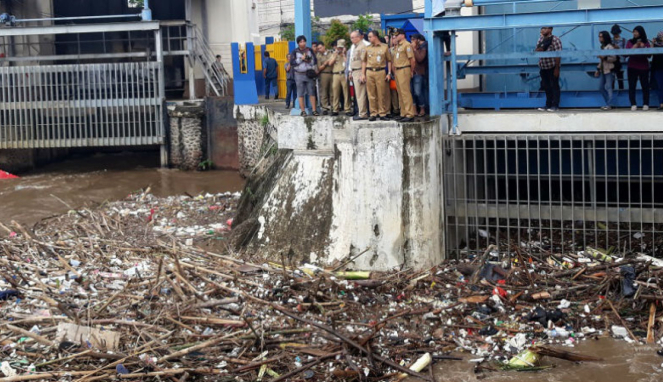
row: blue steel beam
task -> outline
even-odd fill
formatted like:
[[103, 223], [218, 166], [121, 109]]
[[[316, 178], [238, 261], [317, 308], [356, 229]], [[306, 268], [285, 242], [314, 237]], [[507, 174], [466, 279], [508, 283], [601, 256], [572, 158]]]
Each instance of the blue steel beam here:
[[[545, 92], [510, 92], [508, 93], [459, 93], [459, 106], [463, 108], [478, 109], [492, 109], [496, 110], [505, 109], [531, 109], [545, 106]], [[572, 109], [587, 108], [598, 108], [605, 105], [604, 98], [599, 91], [563, 91], [562, 94], [560, 107]], [[629, 99], [627, 90], [618, 91], [614, 90], [612, 107], [629, 108], [631, 105]], [[658, 100], [657, 95], [652, 91], [650, 104], [660, 104], [663, 100]], [[641, 90], [637, 90], [637, 98], [642, 99]]]
[[499, 29], [522, 28], [548, 26], [573, 26], [580, 25], [647, 22], [659, 22], [663, 14], [663, 5], [645, 6], [618, 8], [571, 10], [563, 11], [492, 15], [464, 16], [448, 16], [436, 18], [427, 18], [424, 22], [424, 30], [429, 31], [479, 31]]
[[423, 18], [423, 14], [419, 13], [410, 13], [406, 14], [387, 15], [383, 14], [380, 15], [381, 23], [381, 28], [384, 32], [388, 27], [395, 27], [400, 28], [407, 20], [412, 19]]
[[[469, 60], [473, 61], [484, 60], [505, 60], [551, 58], [569, 58], [589, 61], [594, 60], [599, 61], [597, 57], [606, 54], [606, 50], [578, 50], [572, 51], [568, 50], [564, 51], [546, 52], [537, 52], [533, 51], [529, 52], [500, 53], [484, 54], [457, 55], [457, 60]], [[624, 56], [663, 54], [663, 48], [658, 47], [656, 48], [622, 49], [611, 50], [609, 55]], [[451, 57], [444, 57], [444, 61], [451, 61]]]
[[466, 7], [479, 6], [484, 6], [505, 4], [516, 3], [534, 3], [549, 2], [572, 1], [578, 1], [576, 0], [466, 0], [462, 5]]
[[[443, 42], [441, 37], [430, 29], [425, 32], [428, 43], [429, 80], [429, 102], [431, 115], [441, 115], [445, 110], [447, 102], [445, 98], [444, 73], [444, 63], [442, 59], [443, 53]], [[432, 0], [425, 1], [425, 13], [426, 17], [432, 16]]]
[[[462, 79], [467, 75], [498, 74], [539, 74], [540, 70], [538, 64], [522, 65], [495, 65], [473, 66], [465, 66], [459, 63], [458, 74], [458, 79]], [[597, 63], [570, 63], [562, 65], [562, 69], [564, 72], [571, 71], [589, 72], [597, 70]]]

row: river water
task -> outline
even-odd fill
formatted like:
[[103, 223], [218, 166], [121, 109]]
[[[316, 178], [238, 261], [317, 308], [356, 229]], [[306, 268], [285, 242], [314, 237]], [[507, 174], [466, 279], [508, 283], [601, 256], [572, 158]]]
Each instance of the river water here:
[[[656, 346], [632, 345], [624, 341], [607, 338], [602, 338], [597, 340], [580, 341], [574, 348], [560, 347], [561, 349], [599, 357], [604, 360], [596, 362], [576, 363], [546, 357], [542, 358], [542, 365], [554, 366], [553, 368], [536, 372], [525, 372], [507, 371], [485, 372], [482, 381], [499, 382], [647, 382], [663, 381], [663, 358], [656, 354]], [[439, 361], [434, 368], [435, 380], [441, 382], [473, 382], [479, 380], [473, 371], [474, 364], [467, 362], [473, 356], [465, 354], [459, 354], [465, 361]], [[407, 382], [415, 380], [409, 378]]]
[[0, 180], [0, 222], [8, 223], [13, 220], [26, 225], [31, 225], [46, 217], [64, 213], [71, 209], [124, 198], [131, 192], [149, 187], [156, 196], [164, 196], [189, 194], [194, 196], [201, 193], [238, 192], [243, 188], [244, 181], [236, 171], [185, 172], [173, 169], [159, 169], [158, 154], [151, 152], [138, 153], [102, 154], [80, 157], [48, 165], [33, 172], [24, 174], [18, 179]]
[[[149, 186], [154, 194], [160, 196], [241, 191], [245, 181], [234, 171], [185, 172], [158, 168], [158, 157], [153, 153], [124, 153], [120, 154], [101, 154], [73, 159], [49, 165], [15, 180], [0, 180], [0, 222], [9, 223], [12, 219], [29, 226], [44, 218], [67, 212], [71, 208], [97, 204], [123, 198], [132, 192]], [[624, 382], [628, 381], [651, 382], [663, 380], [663, 357], [656, 356], [656, 347], [634, 345], [608, 338], [583, 341], [570, 350], [602, 357], [604, 361], [578, 364], [547, 358], [542, 363], [549, 365], [555, 365], [553, 369], [537, 372], [487, 372], [482, 380], [496, 382]], [[465, 361], [439, 361], [434, 368], [436, 380], [442, 382], [454, 382], [477, 381], [477, 377], [473, 372], [473, 364], [466, 361], [474, 357], [467, 354], [461, 354]]]

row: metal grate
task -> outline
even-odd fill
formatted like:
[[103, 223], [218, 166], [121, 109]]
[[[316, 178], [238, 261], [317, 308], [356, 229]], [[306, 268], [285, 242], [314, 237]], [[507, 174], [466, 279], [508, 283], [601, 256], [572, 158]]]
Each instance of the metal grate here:
[[162, 107], [158, 79], [159, 64], [155, 62], [130, 62], [128, 63], [43, 66], [17, 66], [0, 68], [0, 149], [105, 146], [155, 145], [164, 143], [162, 128]]
[[621, 253], [634, 252], [663, 255], [663, 134], [586, 135], [564, 134], [530, 135], [494, 134], [488, 135], [470, 134], [457, 137], [450, 136], [443, 138], [444, 168], [443, 185], [445, 206], [446, 248], [449, 257], [457, 257], [484, 250], [490, 244], [497, 244], [502, 251], [511, 251], [514, 245], [534, 251], [549, 251], [555, 253], [583, 250], [587, 246], [616, 250]]

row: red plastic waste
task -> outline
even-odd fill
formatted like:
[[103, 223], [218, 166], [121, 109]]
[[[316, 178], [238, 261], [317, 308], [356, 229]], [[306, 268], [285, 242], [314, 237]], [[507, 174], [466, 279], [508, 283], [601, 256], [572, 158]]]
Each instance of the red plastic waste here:
[[18, 177], [12, 174], [6, 172], [2, 170], [0, 170], [0, 179], [13, 179], [18, 178]]

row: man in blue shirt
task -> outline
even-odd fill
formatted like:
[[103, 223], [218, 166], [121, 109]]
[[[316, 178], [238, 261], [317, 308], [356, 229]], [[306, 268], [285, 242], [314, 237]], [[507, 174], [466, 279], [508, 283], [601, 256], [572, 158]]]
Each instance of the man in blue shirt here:
[[278, 98], [277, 72], [278, 66], [276, 60], [270, 57], [270, 52], [264, 52], [263, 69], [263, 75], [265, 79], [265, 99], [269, 99], [270, 95], [270, 89], [273, 84], [276, 89], [276, 94], [274, 99]]

